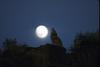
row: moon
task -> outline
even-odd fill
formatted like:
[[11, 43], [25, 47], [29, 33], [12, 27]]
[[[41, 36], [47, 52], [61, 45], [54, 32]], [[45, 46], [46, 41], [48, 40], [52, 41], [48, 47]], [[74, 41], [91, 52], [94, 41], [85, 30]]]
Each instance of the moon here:
[[43, 25], [40, 25], [36, 27], [36, 32], [35, 30], [36, 35], [40, 38], [44, 38], [47, 37], [48, 33], [48, 28], [47, 27]]

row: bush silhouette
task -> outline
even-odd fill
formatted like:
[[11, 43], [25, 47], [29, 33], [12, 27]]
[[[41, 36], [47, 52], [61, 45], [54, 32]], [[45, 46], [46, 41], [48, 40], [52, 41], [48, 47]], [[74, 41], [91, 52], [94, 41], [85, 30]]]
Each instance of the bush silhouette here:
[[81, 33], [79, 34], [75, 37], [74, 44], [73, 48], [71, 48], [71, 53], [66, 52], [66, 49], [65, 48], [61, 46], [57, 46], [52, 44], [46, 44], [36, 48], [32, 47], [28, 47], [28, 46], [24, 44], [25, 45], [19, 44], [17, 43], [16, 39], [6, 39], [4, 43], [3, 43], [5, 47], [4, 47], [3, 51], [1, 48], [0, 51], [0, 67], [97, 67], [98, 63], [98, 61], [97, 61], [99, 57], [99, 32], [95, 32], [93, 33], [83, 33], [85, 34]]

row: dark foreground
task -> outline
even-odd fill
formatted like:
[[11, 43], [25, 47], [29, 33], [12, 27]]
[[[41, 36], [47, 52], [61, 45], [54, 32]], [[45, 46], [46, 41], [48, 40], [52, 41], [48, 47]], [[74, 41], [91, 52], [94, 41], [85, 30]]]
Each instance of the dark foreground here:
[[42, 45], [42, 46], [36, 48], [32, 47], [28, 47], [27, 45], [20, 45], [15, 41], [17, 40], [12, 40], [8, 39], [3, 43], [4, 47], [3, 49], [0, 49], [0, 67], [98, 67], [99, 55], [99, 51], [100, 47], [99, 42], [99, 33], [97, 32], [94, 33], [80, 34], [75, 38], [74, 42], [73, 46], [74, 45], [70, 50], [70, 52], [67, 51], [64, 47], [58, 46], [51, 44]]

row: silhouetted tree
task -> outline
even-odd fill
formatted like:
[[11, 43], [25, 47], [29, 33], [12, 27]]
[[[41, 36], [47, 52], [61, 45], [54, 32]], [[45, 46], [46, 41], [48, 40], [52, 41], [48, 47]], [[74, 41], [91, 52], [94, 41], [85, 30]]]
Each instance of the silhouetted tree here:
[[5, 49], [2, 56], [2, 60], [0, 60], [0, 67], [8, 67], [6, 66], [15, 67], [65, 67], [66, 65], [66, 49], [62, 47], [51, 44], [47, 44], [36, 48], [32, 47], [30, 47], [23, 45], [19, 45], [16, 40], [10, 39], [6, 39], [5, 43], [4, 41]]
[[41, 46], [36, 48], [27, 46], [28, 45], [22, 44], [18, 44], [16, 40], [17, 39], [6, 39], [4, 43], [3, 43], [5, 47], [4, 48], [2, 51], [0, 48], [0, 67], [97, 67], [98, 61], [100, 60], [98, 60], [100, 56], [99, 55], [99, 51], [100, 47], [99, 42], [99, 36], [100, 32], [88, 33], [83, 33], [85, 34], [81, 33], [79, 34], [75, 37], [74, 44], [73, 48], [71, 48], [71, 53], [67, 53], [65, 48], [62, 45], [62, 43], [55, 30], [53, 28], [53, 31], [51, 33], [51, 37], [53, 44], [51, 44], [41, 45]]
[[100, 47], [99, 42], [99, 32], [94, 32], [96, 33], [85, 33], [83, 34], [81, 33], [75, 38], [74, 43], [74, 47], [72, 49], [72, 63], [74, 67], [76, 66], [77, 67], [97, 67], [98, 62], [97, 61], [99, 57], [98, 54], [99, 56], [99, 47], [100, 49], [99, 45]]

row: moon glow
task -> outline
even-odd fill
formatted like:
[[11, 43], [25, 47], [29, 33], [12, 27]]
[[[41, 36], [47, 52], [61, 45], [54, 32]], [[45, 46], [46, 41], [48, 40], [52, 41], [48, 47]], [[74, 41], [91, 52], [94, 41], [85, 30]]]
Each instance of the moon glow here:
[[35, 34], [36, 32], [36, 34], [39, 38], [43, 38], [47, 37], [48, 33], [48, 31], [47, 27], [43, 25], [39, 25], [36, 29]]

